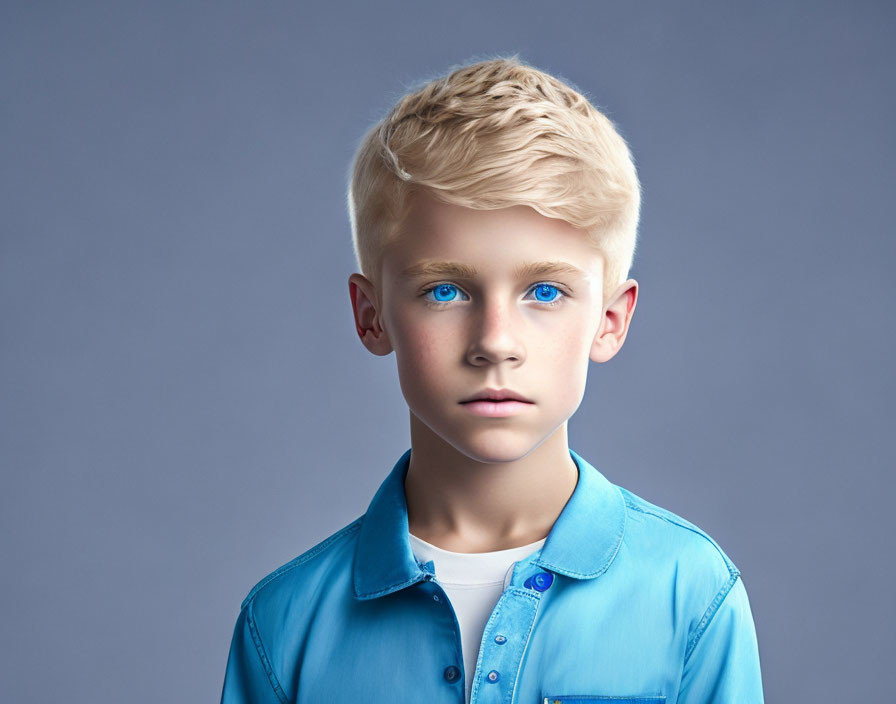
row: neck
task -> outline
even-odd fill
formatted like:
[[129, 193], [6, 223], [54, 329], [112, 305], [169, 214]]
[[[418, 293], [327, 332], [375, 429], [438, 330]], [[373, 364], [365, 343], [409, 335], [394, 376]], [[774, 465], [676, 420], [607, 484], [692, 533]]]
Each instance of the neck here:
[[484, 462], [462, 453], [438, 436], [411, 413], [412, 454], [405, 483], [410, 533], [445, 550], [470, 553], [497, 551], [527, 545], [545, 538], [571, 496], [578, 480], [578, 469], [569, 453], [566, 423], [527, 455], [512, 460]]

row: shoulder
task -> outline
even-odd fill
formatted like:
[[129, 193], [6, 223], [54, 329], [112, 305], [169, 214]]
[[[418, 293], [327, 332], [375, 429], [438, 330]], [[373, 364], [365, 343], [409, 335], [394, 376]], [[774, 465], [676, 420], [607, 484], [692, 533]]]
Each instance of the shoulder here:
[[241, 604], [235, 640], [240, 637], [241, 648], [254, 648], [266, 674], [280, 701], [294, 701], [301, 659], [300, 654], [315, 615], [322, 611], [334, 613], [332, 602], [321, 609], [321, 602], [327, 599], [340, 599], [345, 592], [344, 588], [350, 576], [357, 536], [364, 516], [361, 516], [296, 557], [271, 572], [255, 584]]
[[274, 570], [256, 583], [242, 602], [241, 609], [253, 602], [282, 601], [283, 597], [299, 595], [306, 589], [313, 589], [315, 583], [338, 570], [345, 571], [350, 570], [356, 537], [364, 516], [360, 516], [298, 556]]
[[626, 489], [617, 486], [625, 503], [626, 517], [623, 545], [631, 564], [646, 569], [653, 579], [665, 583], [683, 599], [694, 599], [689, 608], [701, 610], [724, 596], [734, 585], [741, 573], [738, 568], [721, 547], [708, 533], [690, 521], [668, 510], [649, 502]]
[[651, 543], [667, 552], [676, 555], [686, 553], [688, 557], [698, 558], [715, 566], [727, 577], [739, 575], [740, 571], [720, 546], [707, 532], [688, 520], [668, 510], [649, 502], [623, 487], [617, 487], [622, 495], [626, 509], [626, 534], [633, 539], [649, 539]]

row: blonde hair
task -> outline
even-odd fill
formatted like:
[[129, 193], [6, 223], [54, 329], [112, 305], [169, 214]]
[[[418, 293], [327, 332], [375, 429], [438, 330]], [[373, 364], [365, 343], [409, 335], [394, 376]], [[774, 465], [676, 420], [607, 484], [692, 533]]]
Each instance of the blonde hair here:
[[410, 193], [422, 189], [440, 201], [476, 209], [494, 209], [525, 204], [547, 217], [559, 218], [581, 229], [604, 257], [604, 299], [626, 280], [634, 258], [642, 192], [629, 148], [608, 118], [592, 106], [583, 95], [559, 79], [527, 65], [515, 55], [464, 65], [443, 77], [430, 80], [404, 96], [363, 137], [351, 165], [347, 198], [354, 252], [362, 273], [379, 287], [383, 251], [395, 240], [408, 210]]

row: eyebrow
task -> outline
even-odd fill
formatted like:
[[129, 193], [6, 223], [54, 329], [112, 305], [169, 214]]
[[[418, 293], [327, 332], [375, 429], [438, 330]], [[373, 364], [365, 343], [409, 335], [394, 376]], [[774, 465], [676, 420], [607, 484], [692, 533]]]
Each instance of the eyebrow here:
[[[445, 261], [425, 260], [409, 266], [402, 270], [399, 275], [403, 278], [414, 278], [427, 276], [472, 279], [477, 275], [477, 269], [457, 262]], [[584, 276], [586, 275], [584, 271], [564, 261], [542, 261], [522, 264], [514, 270], [514, 275], [518, 278], [538, 277], [553, 274], [562, 274]]]

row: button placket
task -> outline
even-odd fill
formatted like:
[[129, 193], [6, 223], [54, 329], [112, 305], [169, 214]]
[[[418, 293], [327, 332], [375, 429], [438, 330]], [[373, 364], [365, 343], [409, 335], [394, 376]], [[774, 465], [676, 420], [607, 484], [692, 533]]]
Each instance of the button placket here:
[[475, 674], [471, 693], [470, 704], [502, 704], [512, 700], [513, 692], [517, 680], [522, 659], [537, 612], [541, 597], [541, 591], [511, 585], [501, 596], [485, 628], [482, 650]]
[[[432, 575], [426, 574], [423, 579], [433, 590], [431, 594], [434, 607], [440, 604], [444, 604], [453, 612], [446, 594], [444, 600], [440, 593], [441, 587], [435, 581]], [[462, 682], [462, 672], [460, 668], [455, 665], [448, 665], [443, 671], [443, 679], [447, 682], [453, 684], [458, 682]], [[456, 616], [454, 616], [455, 628], [457, 624]]]

